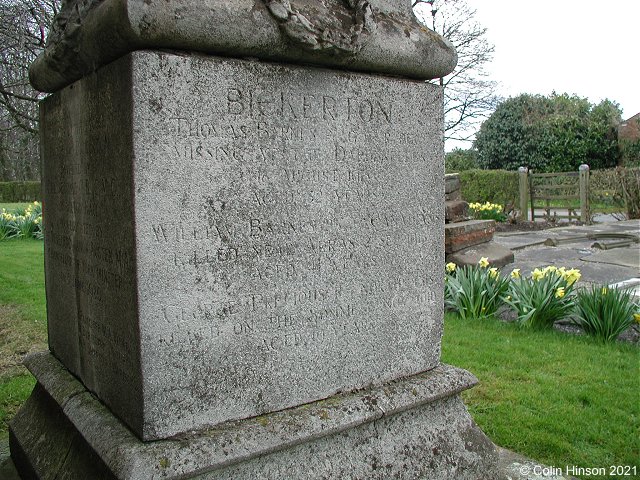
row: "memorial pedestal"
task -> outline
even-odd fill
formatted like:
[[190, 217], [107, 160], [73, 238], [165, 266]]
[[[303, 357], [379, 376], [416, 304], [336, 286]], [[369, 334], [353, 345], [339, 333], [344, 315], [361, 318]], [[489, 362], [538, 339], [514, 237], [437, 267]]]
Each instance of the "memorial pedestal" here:
[[443, 323], [443, 89], [424, 80], [450, 73], [457, 58], [450, 44], [416, 22], [409, 1], [193, 0], [170, 2], [68, 0], [55, 22], [45, 52], [31, 68], [32, 83], [54, 93], [40, 104], [45, 234], [45, 272], [50, 353], [31, 357], [27, 363], [39, 383], [10, 426], [12, 458], [24, 478], [61, 479], [385, 479], [390, 478], [495, 479], [496, 450], [470, 418], [457, 394], [476, 383], [472, 374], [439, 363]]
[[13, 458], [24, 479], [100, 479], [143, 480], [181, 478], [250, 480], [257, 479], [361, 479], [418, 478], [463, 480], [496, 478], [496, 448], [472, 420], [457, 394], [477, 383], [474, 376], [463, 370], [443, 364], [430, 371], [375, 387], [337, 395], [282, 411], [233, 422], [163, 440], [143, 443], [134, 435], [50, 354], [36, 354], [28, 359], [27, 365], [39, 382], [28, 402], [12, 422], [11, 445]]

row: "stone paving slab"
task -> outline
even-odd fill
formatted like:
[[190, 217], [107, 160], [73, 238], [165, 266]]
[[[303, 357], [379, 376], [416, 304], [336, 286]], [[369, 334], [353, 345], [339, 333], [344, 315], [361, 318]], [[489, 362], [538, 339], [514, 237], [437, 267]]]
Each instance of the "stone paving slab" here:
[[[506, 268], [520, 268], [524, 274], [528, 274], [535, 268], [550, 265], [578, 268], [582, 274], [581, 282], [600, 284], [611, 284], [640, 277], [640, 242], [627, 247], [604, 250], [592, 247], [597, 240], [585, 236], [594, 234], [609, 235], [617, 234], [628, 235], [640, 235], [640, 220], [627, 221], [586, 226], [571, 226], [531, 232], [497, 233], [493, 237], [497, 243], [513, 250], [515, 257], [514, 263]], [[550, 239], [557, 241], [557, 246], [548, 246], [544, 243]], [[607, 238], [604, 243], [615, 241], [611, 238]]]

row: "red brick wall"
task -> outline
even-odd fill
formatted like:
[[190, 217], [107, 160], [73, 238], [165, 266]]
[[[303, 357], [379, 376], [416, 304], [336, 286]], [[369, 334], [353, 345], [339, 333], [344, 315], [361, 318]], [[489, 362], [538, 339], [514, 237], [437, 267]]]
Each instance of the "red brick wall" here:
[[618, 129], [618, 139], [621, 140], [635, 141], [640, 139], [640, 112], [627, 120], [623, 121], [620, 125]]

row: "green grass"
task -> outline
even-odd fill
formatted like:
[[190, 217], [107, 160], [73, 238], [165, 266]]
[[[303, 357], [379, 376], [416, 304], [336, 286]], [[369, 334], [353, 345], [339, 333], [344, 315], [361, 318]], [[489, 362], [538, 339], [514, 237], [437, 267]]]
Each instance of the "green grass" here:
[[3, 208], [7, 211], [11, 212], [24, 209], [30, 204], [28, 203], [0, 203], [0, 212], [1, 212]]
[[27, 353], [46, 349], [46, 314], [44, 292], [43, 241], [25, 239], [5, 240], [0, 242], [0, 438], [7, 438], [7, 421], [27, 397], [34, 383], [33, 379], [21, 365], [22, 358]]
[[[475, 420], [492, 440], [499, 445], [553, 466], [577, 465], [587, 467], [618, 465], [640, 465], [640, 349], [622, 344], [604, 345], [584, 337], [576, 337], [552, 331], [529, 331], [495, 320], [465, 322], [454, 315], [446, 315], [443, 345], [443, 361], [469, 370], [479, 378], [480, 384], [462, 395]], [[592, 476], [588, 478], [608, 478]]]
[[[576, 465], [586, 467], [617, 465], [639, 465], [640, 411], [640, 349], [622, 344], [604, 345], [586, 338], [545, 331], [528, 331], [494, 320], [464, 322], [452, 315], [446, 317], [443, 344], [443, 361], [469, 370], [479, 378], [481, 384], [463, 394], [472, 416], [495, 443], [552, 466]], [[34, 240], [0, 241], [0, 438], [6, 438], [8, 420], [27, 397], [34, 383], [33, 379], [18, 363], [26, 352], [46, 349], [46, 334], [43, 271], [43, 242]]]

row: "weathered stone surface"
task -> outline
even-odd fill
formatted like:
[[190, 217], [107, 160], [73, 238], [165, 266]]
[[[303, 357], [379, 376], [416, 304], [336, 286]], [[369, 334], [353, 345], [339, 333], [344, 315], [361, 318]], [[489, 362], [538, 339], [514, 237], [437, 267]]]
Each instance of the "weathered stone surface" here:
[[468, 202], [460, 200], [458, 201], [445, 201], [445, 223], [454, 223], [464, 221], [468, 219]]
[[468, 247], [488, 242], [492, 240], [495, 229], [495, 220], [471, 220], [462, 222], [454, 223], [445, 225], [445, 254], [456, 252]]
[[298, 63], [313, 64], [426, 79], [442, 77], [454, 69], [457, 59], [453, 46], [439, 35], [419, 24], [413, 14], [410, 0], [364, 0], [308, 2], [301, 0], [177, 0], [169, 2], [158, 2], [135, 0], [67, 0], [55, 22], [44, 52], [31, 67], [30, 78], [34, 87], [42, 91], [54, 92], [133, 50], [158, 48], [176, 49]]
[[514, 262], [514, 253], [507, 248], [499, 244], [492, 242], [487, 242], [457, 251], [446, 256], [446, 261], [455, 263], [460, 266], [467, 265], [477, 265], [481, 258], [486, 257], [492, 267], [501, 267]]
[[[47, 238], [45, 247], [50, 348], [62, 363], [143, 439], [156, 439], [234, 419], [256, 416], [427, 370], [439, 364], [443, 306], [441, 284], [444, 212], [441, 206], [441, 90], [423, 82], [233, 60], [145, 51], [131, 54], [44, 100], [42, 107], [42, 145]], [[411, 134], [417, 122], [425, 125], [423, 135]]]
[[456, 190], [448, 194], [447, 192], [445, 195], [445, 200], [446, 202], [453, 201], [458, 201], [462, 200], [461, 190]]
[[[24, 409], [11, 424], [12, 448], [22, 472], [48, 465], [45, 478], [85, 479], [90, 478], [111, 478], [144, 480], [181, 478], [218, 479], [338, 479], [439, 478], [474, 479], [499, 478], [495, 469], [497, 456], [495, 448], [472, 421], [457, 395], [477, 382], [474, 376], [463, 370], [441, 364], [429, 372], [355, 392], [342, 394], [284, 411], [267, 414], [257, 418], [229, 422], [214, 428], [171, 439], [143, 443], [126, 428], [93, 396], [85, 390], [70, 398], [63, 407], [46, 393], [58, 380], [63, 383], [78, 383], [51, 358], [41, 354], [29, 363], [37, 379], [43, 378]], [[43, 444], [31, 438], [36, 431], [58, 433], [71, 441], [61, 442], [60, 451], [46, 450], [34, 451]]]
[[456, 173], [452, 174], [445, 174], [445, 194], [451, 194], [461, 189], [461, 184], [459, 174]]

